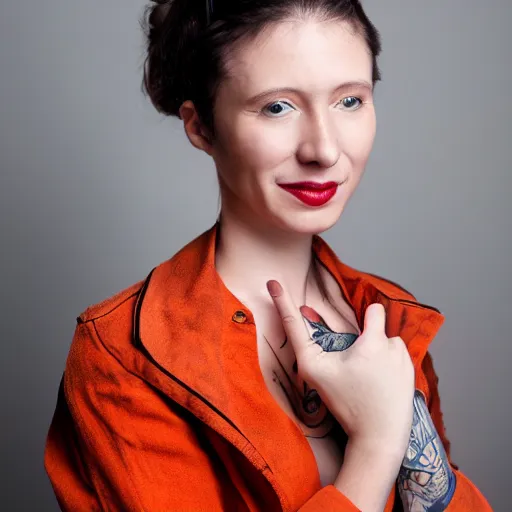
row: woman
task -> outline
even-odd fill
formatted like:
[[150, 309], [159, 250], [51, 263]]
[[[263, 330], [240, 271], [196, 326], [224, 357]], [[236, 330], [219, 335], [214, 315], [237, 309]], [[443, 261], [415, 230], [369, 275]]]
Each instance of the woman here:
[[45, 465], [62, 510], [292, 511], [491, 510], [484, 497], [451, 460], [440, 409], [437, 382], [428, 346], [444, 319], [437, 309], [420, 304], [397, 284], [343, 265], [319, 234], [335, 224], [360, 181], [376, 134], [373, 88], [378, 79], [379, 36], [358, 2], [338, 0], [272, 0], [205, 3], [191, 0], [174, 0], [149, 6], [148, 57], [144, 83], [154, 105], [163, 113], [181, 117], [189, 142], [215, 159], [223, 205], [217, 222], [139, 282], [79, 315], [46, 446]]

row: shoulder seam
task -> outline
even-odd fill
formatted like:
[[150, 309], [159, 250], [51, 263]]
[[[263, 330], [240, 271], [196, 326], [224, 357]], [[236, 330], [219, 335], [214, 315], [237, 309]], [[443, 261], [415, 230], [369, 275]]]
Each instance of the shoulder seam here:
[[364, 272], [368, 275], [381, 280], [385, 281], [401, 290], [410, 296], [416, 301], [416, 297], [409, 291], [399, 284], [387, 278], [374, 274], [368, 272]]
[[106, 312], [96, 316], [84, 318], [83, 316], [85, 312], [78, 316], [76, 320], [80, 324], [84, 324], [101, 318], [108, 315], [124, 304], [124, 303], [140, 293], [141, 287], [135, 292], [134, 292], [123, 300], [115, 305], [113, 308]]

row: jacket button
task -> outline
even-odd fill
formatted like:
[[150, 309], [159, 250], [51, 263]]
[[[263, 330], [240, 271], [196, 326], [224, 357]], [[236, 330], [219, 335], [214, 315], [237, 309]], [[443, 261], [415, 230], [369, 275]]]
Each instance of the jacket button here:
[[247, 321], [247, 317], [246, 315], [243, 311], [239, 310], [238, 310], [233, 314], [232, 319], [232, 320], [238, 323], [243, 323]]

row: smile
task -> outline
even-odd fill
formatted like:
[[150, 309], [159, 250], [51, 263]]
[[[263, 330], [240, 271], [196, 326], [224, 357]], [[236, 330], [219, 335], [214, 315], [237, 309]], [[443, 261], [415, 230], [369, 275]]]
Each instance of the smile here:
[[335, 194], [339, 184], [335, 182], [329, 182], [321, 184], [312, 182], [300, 182], [302, 183], [280, 184], [279, 186], [296, 197], [304, 203], [310, 206], [320, 206], [328, 202]]

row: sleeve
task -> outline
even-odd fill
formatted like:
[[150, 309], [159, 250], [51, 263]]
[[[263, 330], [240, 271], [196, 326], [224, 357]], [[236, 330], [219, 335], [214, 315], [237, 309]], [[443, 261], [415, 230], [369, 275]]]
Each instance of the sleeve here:
[[61, 510], [70, 512], [113, 511], [160, 511], [167, 510], [219, 512], [230, 508], [242, 511], [243, 503], [239, 493], [229, 479], [226, 470], [204, 435], [199, 438], [196, 420], [190, 413], [135, 375], [129, 373], [103, 345], [95, 329], [94, 320], [77, 325], [59, 390], [56, 407], [45, 444], [44, 465]]
[[[211, 512], [248, 509], [217, 455], [196, 425], [197, 420], [187, 411], [141, 379], [127, 371], [102, 343], [94, 321], [77, 324], [64, 372], [60, 382], [55, 410], [46, 439], [44, 454], [44, 466], [60, 508], [65, 512], [177, 510], [195, 512]], [[317, 491], [301, 508], [299, 512], [359, 512], [358, 508], [331, 484]]]
[[451, 447], [450, 442], [447, 438], [441, 408], [440, 398], [438, 388], [438, 377], [434, 369], [431, 355], [428, 351], [422, 364], [422, 368], [425, 374], [430, 392], [430, 397], [428, 405], [433, 422], [441, 439], [448, 458], [448, 460], [455, 475], [456, 481], [455, 491], [446, 509], [447, 512], [467, 512], [471, 511], [486, 512], [492, 512], [492, 509], [484, 496], [478, 489], [459, 469], [458, 465], [454, 463], [451, 457]]

